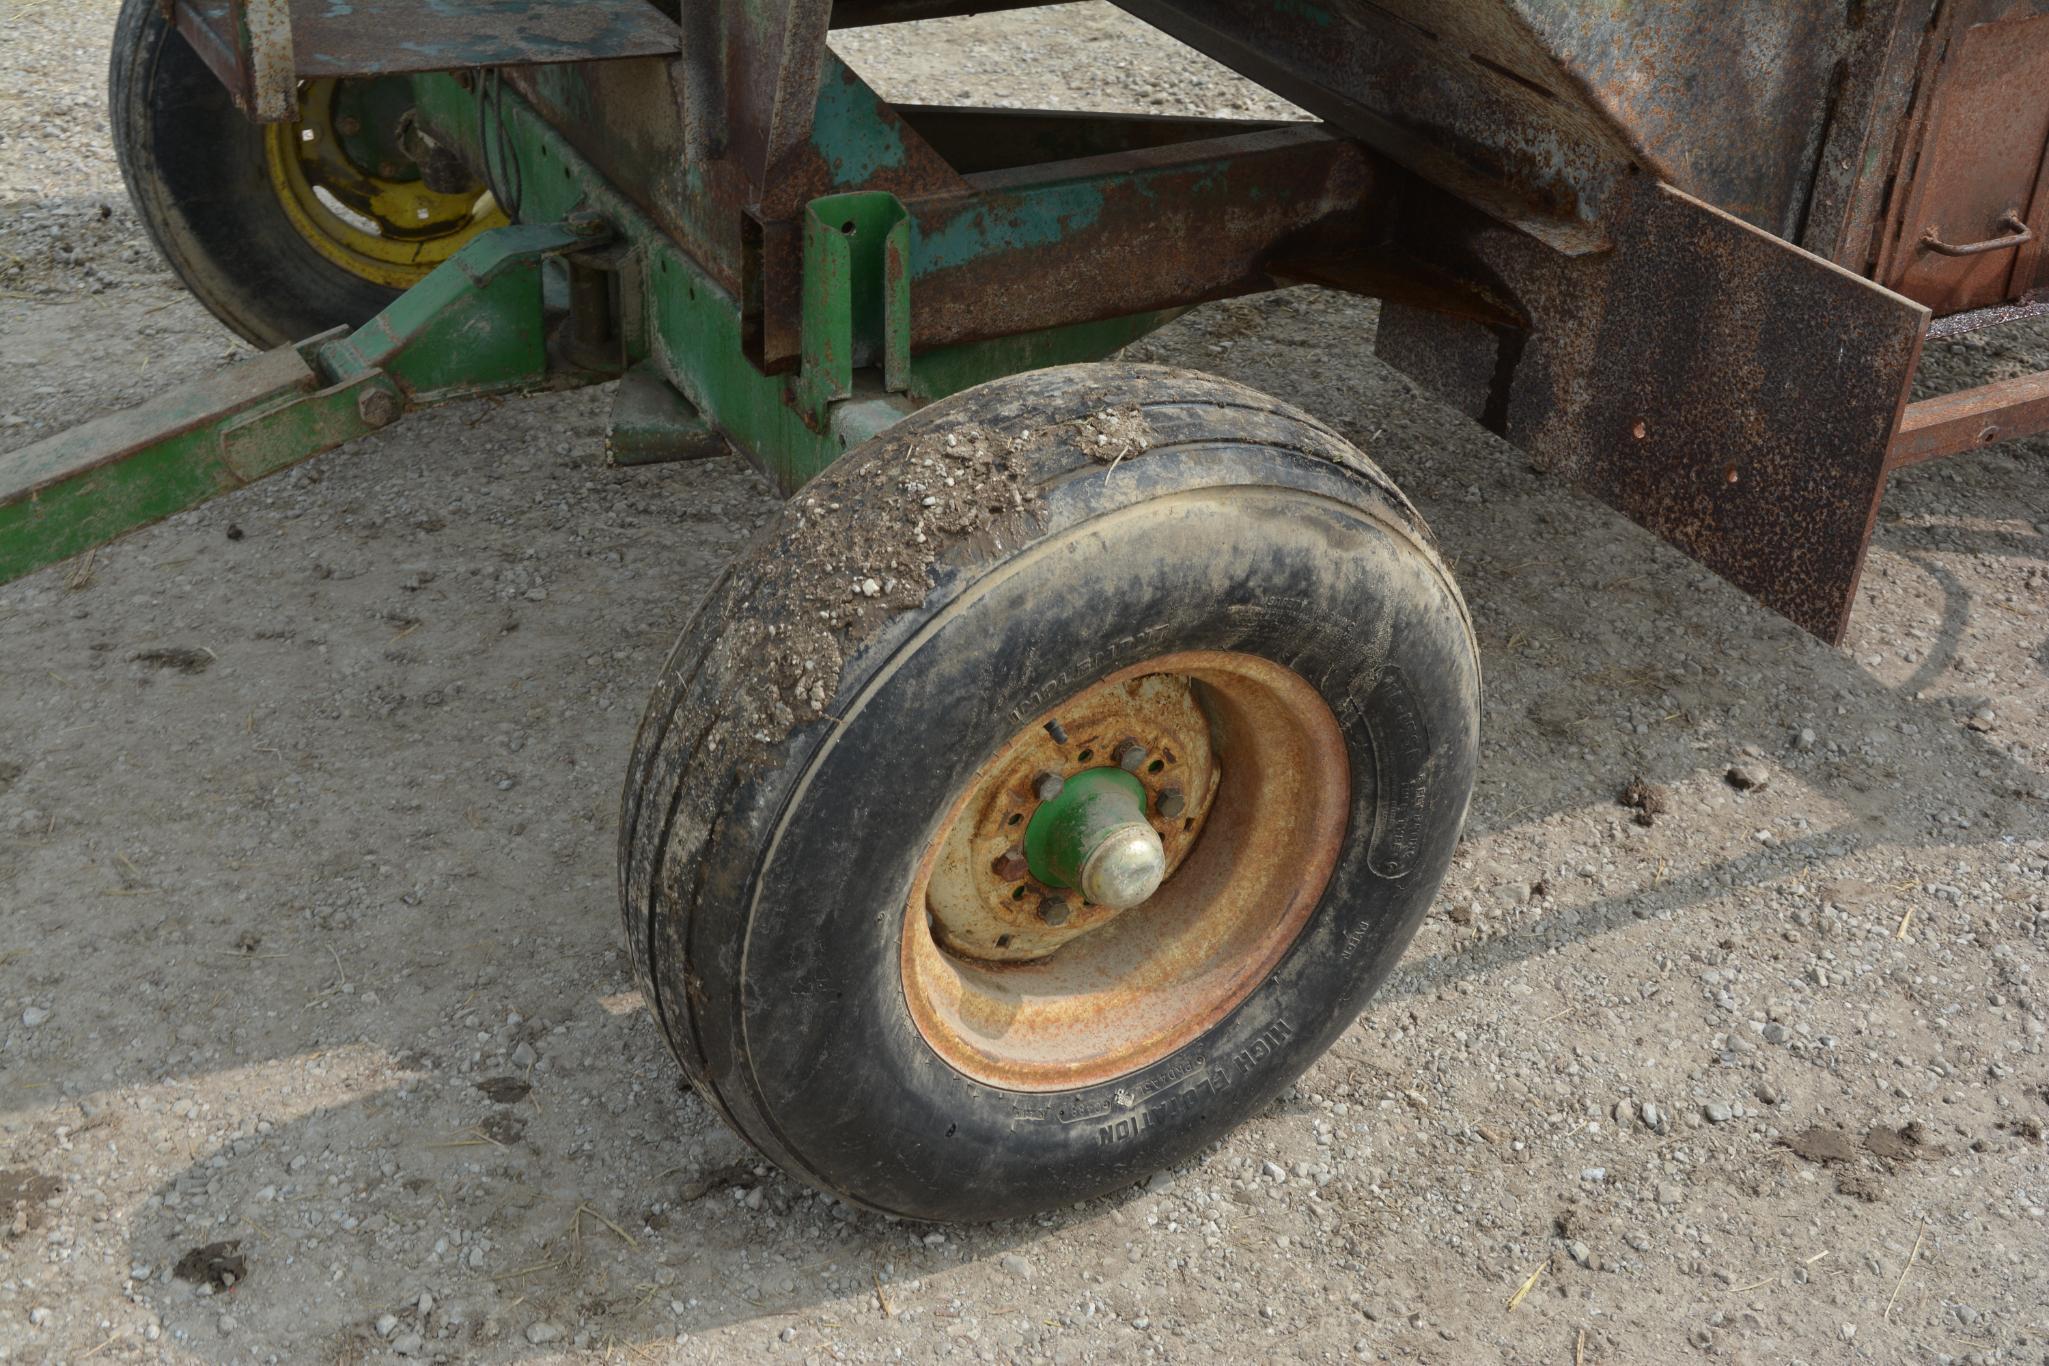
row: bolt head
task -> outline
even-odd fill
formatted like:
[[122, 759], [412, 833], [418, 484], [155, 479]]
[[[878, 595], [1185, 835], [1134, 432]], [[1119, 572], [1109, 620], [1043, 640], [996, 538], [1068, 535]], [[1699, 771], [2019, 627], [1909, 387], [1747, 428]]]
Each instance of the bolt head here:
[[1156, 810], [1160, 816], [1171, 819], [1180, 817], [1186, 809], [1186, 796], [1180, 788], [1167, 788], [1160, 793], [1156, 801]]
[[599, 214], [590, 210], [576, 210], [567, 215], [564, 220], [564, 226], [572, 233], [580, 237], [595, 237], [602, 236], [609, 232], [609, 226]]
[[1055, 892], [1042, 897], [1038, 904], [1038, 915], [1042, 922], [1049, 926], [1056, 927], [1064, 926], [1071, 918], [1071, 908], [1067, 897], [1063, 894]]
[[1064, 778], [1058, 773], [1047, 771], [1039, 773], [1033, 780], [1032, 791], [1039, 801], [1050, 801], [1058, 797], [1064, 788]]
[[992, 868], [997, 877], [1008, 882], [1015, 882], [1023, 879], [1029, 871], [1028, 861], [1022, 847], [1012, 846], [993, 861]]
[[397, 395], [381, 387], [365, 388], [358, 396], [357, 405], [359, 416], [369, 427], [380, 428], [394, 421], [400, 414], [402, 405]]
[[361, 131], [361, 125], [359, 120], [352, 116], [344, 116], [336, 120], [335, 126], [337, 131], [345, 136], [353, 136]]
[[1149, 757], [1148, 750], [1136, 740], [1126, 739], [1118, 744], [1112, 755], [1115, 762], [1124, 770], [1134, 774], [1143, 769]]

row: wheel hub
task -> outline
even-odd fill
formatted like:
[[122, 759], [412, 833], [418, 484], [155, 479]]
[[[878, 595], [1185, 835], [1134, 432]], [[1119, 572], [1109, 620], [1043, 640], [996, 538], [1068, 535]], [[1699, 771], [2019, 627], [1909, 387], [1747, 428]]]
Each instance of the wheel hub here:
[[966, 807], [944, 836], [925, 898], [933, 932], [950, 952], [989, 963], [1039, 960], [1129, 911], [1143, 916], [1145, 903], [1182, 862], [1200, 834], [1219, 781], [1208, 721], [1188, 677], [1160, 673], [1098, 685], [1067, 701], [1051, 716], [1019, 733], [977, 776]]
[[1349, 811], [1349, 765], [1336, 719], [1315, 688], [1281, 664], [1224, 650], [1163, 655], [1084, 690], [1028, 724], [975, 773], [944, 817], [909, 889], [901, 966], [906, 1001], [923, 1038], [957, 1070], [997, 1086], [1053, 1091], [1118, 1076], [1180, 1048], [1234, 1008], [1275, 967], [1319, 901], [1343, 842]]
[[1087, 902], [1114, 910], [1129, 909], [1147, 900], [1164, 880], [1167, 867], [1164, 842], [1145, 818], [1146, 791], [1138, 779], [1120, 768], [1087, 769], [1064, 782], [1059, 795], [1039, 807], [1028, 823], [1024, 844], [1030, 872], [1049, 887], [1078, 889]]

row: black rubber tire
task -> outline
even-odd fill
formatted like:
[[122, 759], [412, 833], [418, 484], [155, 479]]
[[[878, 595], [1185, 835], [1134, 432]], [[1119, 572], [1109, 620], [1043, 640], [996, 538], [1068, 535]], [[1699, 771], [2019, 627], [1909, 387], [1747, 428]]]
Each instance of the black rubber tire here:
[[399, 292], [355, 275], [319, 253], [296, 230], [278, 199], [267, 171], [262, 128], [237, 111], [228, 92], [186, 40], [165, 20], [158, 0], [124, 0], [117, 22], [109, 68], [110, 120], [122, 179], [149, 235], [180, 280], [209, 311], [238, 335], [266, 349], [302, 339], [338, 325], [359, 326], [384, 308]]
[[[1354, 1020], [1404, 949], [1442, 881], [1468, 805], [1479, 733], [1479, 665], [1465, 608], [1420, 519], [1385, 478], [1338, 434], [1282, 403], [1213, 377], [1152, 367], [1092, 364], [999, 380], [937, 403], [848, 455], [807, 487], [715, 587], [670, 657], [637, 739], [622, 808], [622, 903], [640, 985], [691, 1081], [740, 1133], [785, 1170], [867, 1208], [919, 1219], [976, 1221], [1015, 1215], [1106, 1192], [1199, 1151], [1291, 1083]], [[990, 1087], [955, 1070], [927, 1045], [907, 1012], [898, 956], [913, 868], [952, 798], [988, 755], [1041, 710], [1114, 670], [1182, 648], [1248, 651], [1289, 666], [1321, 691], [1339, 721], [1353, 774], [1349, 832], [1324, 896], [1272, 974], [1223, 1020], [1178, 1053], [1107, 1084], [1046, 1095]], [[930, 590], [849, 630], [844, 667], [825, 714], [787, 730], [764, 721], [757, 688], [779, 629], [846, 595], [859, 565], [815, 563], [818, 544], [874, 545], [878, 529], [906, 529], [921, 501], [901, 487], [909, 454], [975, 430], [1042, 435], [1011, 459], [1039, 504], [950, 543], [932, 566]], [[1111, 466], [1085, 450], [1080, 422], [1135, 406], [1154, 433], [1151, 448]]]

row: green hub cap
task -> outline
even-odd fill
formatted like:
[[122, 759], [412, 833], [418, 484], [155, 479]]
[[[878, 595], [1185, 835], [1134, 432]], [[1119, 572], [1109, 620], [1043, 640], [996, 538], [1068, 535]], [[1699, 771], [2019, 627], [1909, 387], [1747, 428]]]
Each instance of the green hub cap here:
[[1120, 768], [1093, 768], [1068, 777], [1056, 796], [1039, 804], [1025, 830], [1024, 847], [1031, 874], [1047, 887], [1077, 888], [1088, 903], [1123, 910], [1146, 900], [1160, 887], [1167, 867], [1162, 841], [1145, 817], [1146, 790], [1138, 778]]

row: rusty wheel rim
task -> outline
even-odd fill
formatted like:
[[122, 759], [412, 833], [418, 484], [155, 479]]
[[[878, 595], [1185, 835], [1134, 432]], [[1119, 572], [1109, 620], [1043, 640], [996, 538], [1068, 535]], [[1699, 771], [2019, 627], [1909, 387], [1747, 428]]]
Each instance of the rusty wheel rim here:
[[[1341, 732], [1326, 702], [1304, 678], [1271, 661], [1238, 652], [1192, 651], [1163, 656], [1112, 675], [1035, 718], [977, 770], [950, 808], [919, 863], [905, 910], [900, 969], [907, 1005], [924, 1040], [957, 1071], [990, 1085], [1025, 1091], [1062, 1090], [1110, 1081], [1171, 1055], [1231, 1013], [1275, 969], [1322, 897], [1345, 837], [1351, 781]], [[1166, 879], [1148, 900], [1120, 912], [1067, 895], [1072, 910], [1065, 922], [1049, 925], [1036, 900], [1054, 889], [1018, 866], [1013, 845], [1039, 808], [1050, 755], [1059, 755], [1067, 774], [1114, 765], [1134, 772], [1146, 789], [1145, 815], [1165, 847]], [[1141, 763], [1121, 763], [1134, 740], [1147, 751]]]

